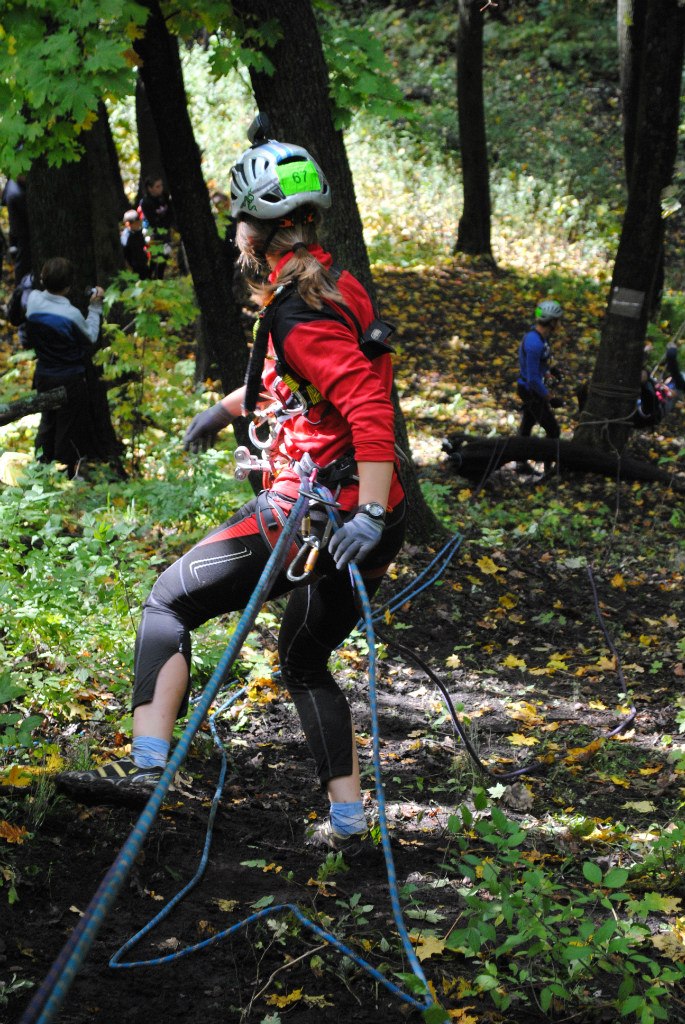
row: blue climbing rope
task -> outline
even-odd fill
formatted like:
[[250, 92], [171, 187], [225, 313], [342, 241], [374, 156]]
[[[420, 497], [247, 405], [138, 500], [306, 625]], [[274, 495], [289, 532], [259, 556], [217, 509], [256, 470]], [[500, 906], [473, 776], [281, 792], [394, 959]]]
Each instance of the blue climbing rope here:
[[[323, 929], [304, 914], [296, 904], [284, 903], [262, 909], [208, 938], [164, 956], [145, 960], [123, 961], [122, 957], [156, 927], [197, 883], [204, 872], [211, 842], [211, 829], [223, 786], [226, 768], [225, 748], [216, 731], [214, 719], [244, 692], [244, 688], [223, 704], [209, 719], [214, 741], [221, 751], [222, 762], [219, 782], [213, 800], [202, 858], [195, 875], [146, 926], [128, 940], [110, 959], [109, 966], [118, 969], [157, 966], [170, 963], [223, 941], [263, 918], [271, 918], [288, 911], [307, 929], [323, 941], [349, 958], [390, 992], [415, 1009], [426, 1010], [434, 1003], [427, 981], [410, 940], [403, 917], [387, 821], [383, 779], [380, 764], [380, 734], [378, 716], [376, 678], [377, 670], [376, 647], [373, 623], [374, 614], [360, 572], [352, 562], [349, 567], [352, 584], [359, 598], [369, 653], [369, 698], [372, 728], [374, 777], [380, 835], [386, 867], [391, 907], [397, 931], [412, 971], [424, 988], [425, 994], [422, 999], [408, 993], [330, 932]], [[332, 508], [333, 498], [325, 488], [313, 488], [325, 500], [335, 527], [341, 525]]]
[[48, 1024], [59, 1009], [108, 912], [129, 872], [155, 819], [176, 773], [187, 755], [191, 742], [224, 682], [284, 562], [289, 548], [308, 507], [309, 498], [302, 493], [294, 504], [280, 536], [240, 619], [230, 641], [186, 726], [156, 787], [137, 822], [79, 922], [55, 960], [21, 1019], [20, 1024]]

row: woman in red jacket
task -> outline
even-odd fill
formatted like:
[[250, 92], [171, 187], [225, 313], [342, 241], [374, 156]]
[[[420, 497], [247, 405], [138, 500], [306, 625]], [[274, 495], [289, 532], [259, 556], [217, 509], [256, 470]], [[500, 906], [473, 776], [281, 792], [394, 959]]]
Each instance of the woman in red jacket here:
[[[403, 544], [406, 505], [395, 463], [391, 356], [385, 326], [376, 319], [368, 293], [350, 273], [338, 271], [316, 237], [321, 212], [331, 204], [330, 189], [321, 169], [306, 150], [260, 137], [232, 170], [231, 213], [236, 220], [240, 264], [262, 276], [253, 293], [263, 303], [247, 383], [192, 420], [184, 441], [193, 450], [208, 444], [220, 430], [254, 407], [256, 373], [261, 370], [259, 418], [270, 422], [269, 481], [264, 491], [161, 574], [145, 604], [136, 644], [134, 691], [134, 735], [131, 755], [90, 772], [68, 772], [59, 777], [61, 787], [76, 796], [130, 801], [132, 794], [146, 800], [165, 766], [175, 720], [186, 711], [190, 685], [191, 631], [209, 618], [245, 607], [300, 489], [302, 467], [320, 466], [318, 477], [335, 494], [343, 524], [322, 547], [314, 573], [298, 584], [283, 569], [270, 596], [289, 595], [279, 634], [280, 675], [294, 702], [323, 787], [330, 799], [330, 815], [309, 837], [310, 842], [333, 849], [356, 847], [368, 828], [362, 805], [354, 730], [347, 701], [327, 667], [331, 652], [345, 639], [359, 618], [348, 568], [350, 560], [357, 562], [371, 596]], [[324, 543], [327, 517], [324, 506], [310, 508], [311, 529]], [[291, 575], [301, 575], [301, 560], [293, 547]]]

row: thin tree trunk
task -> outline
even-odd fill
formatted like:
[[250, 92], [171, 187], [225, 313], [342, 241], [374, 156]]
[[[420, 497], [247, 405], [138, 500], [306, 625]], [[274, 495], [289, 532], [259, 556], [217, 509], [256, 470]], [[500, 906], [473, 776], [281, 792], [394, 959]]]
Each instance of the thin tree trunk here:
[[483, 89], [483, 13], [477, 0], [459, 0], [458, 7], [459, 14], [457, 40], [457, 95], [463, 186], [463, 209], [459, 223], [455, 251], [492, 258], [491, 243], [491, 211], [487, 146]]
[[169, 191], [169, 185], [163, 164], [160, 144], [157, 130], [140, 72], [136, 79], [135, 102], [136, 122], [140, 171], [138, 186], [138, 196], [144, 196], [144, 185], [146, 178], [162, 178], [165, 186], [165, 190]]
[[218, 368], [224, 390], [228, 392], [242, 384], [247, 360], [247, 341], [241, 324], [240, 311], [231, 290], [231, 270], [225, 260], [201, 167], [201, 159], [189, 115], [177, 40], [169, 33], [158, 0], [146, 0], [145, 5], [150, 11], [143, 38], [135, 42], [135, 48], [141, 59], [140, 73], [156, 126], [164, 166], [202, 318], [203, 341]]

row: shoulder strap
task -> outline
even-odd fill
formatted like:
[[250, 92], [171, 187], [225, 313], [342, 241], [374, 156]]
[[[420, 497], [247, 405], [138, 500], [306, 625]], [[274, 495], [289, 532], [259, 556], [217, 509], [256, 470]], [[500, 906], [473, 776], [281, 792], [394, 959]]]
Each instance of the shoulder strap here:
[[262, 381], [262, 374], [272, 325], [277, 309], [292, 293], [292, 285], [282, 286], [275, 291], [270, 302], [260, 310], [254, 326], [253, 337], [253, 344], [245, 377], [245, 385], [246, 389], [244, 402], [245, 410], [251, 414], [255, 410], [261, 389]]

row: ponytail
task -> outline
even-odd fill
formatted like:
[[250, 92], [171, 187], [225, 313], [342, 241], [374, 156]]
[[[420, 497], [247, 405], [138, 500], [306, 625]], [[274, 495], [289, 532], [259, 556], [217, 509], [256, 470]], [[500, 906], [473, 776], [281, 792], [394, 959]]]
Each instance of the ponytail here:
[[237, 225], [236, 244], [240, 252], [238, 264], [250, 272], [263, 271], [266, 253], [279, 257], [289, 252], [293, 254], [280, 272], [278, 282], [274, 284], [255, 277], [248, 280], [254, 300], [261, 305], [267, 304], [277, 287], [294, 283], [301, 298], [310, 308], [320, 310], [326, 301], [339, 303], [344, 300], [337, 286], [335, 277], [309, 252], [308, 246], [318, 244], [317, 227], [319, 216], [317, 211], [308, 211], [294, 223], [294, 217], [275, 222], [243, 216]]

